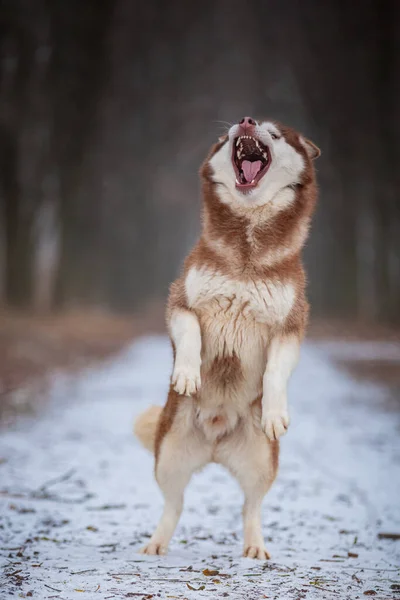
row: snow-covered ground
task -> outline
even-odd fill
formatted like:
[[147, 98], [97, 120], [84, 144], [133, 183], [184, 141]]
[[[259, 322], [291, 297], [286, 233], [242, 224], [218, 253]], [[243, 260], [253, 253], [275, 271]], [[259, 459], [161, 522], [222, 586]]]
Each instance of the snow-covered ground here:
[[[384, 390], [357, 382], [336, 369], [330, 359], [333, 347], [308, 343], [303, 346], [302, 360], [290, 384], [291, 426], [281, 445], [281, 465], [279, 475], [264, 504], [264, 531], [272, 561], [260, 562], [241, 558], [241, 494], [235, 481], [220, 466], [212, 465], [194, 477], [187, 491], [186, 508], [167, 557], [146, 557], [137, 553], [152, 531], [160, 515], [162, 500], [153, 476], [153, 459], [132, 436], [133, 417], [151, 403], [164, 403], [171, 362], [169, 345], [164, 337], [143, 338], [113, 361], [73, 379], [67, 378], [55, 382], [50, 406], [39, 420], [21, 422], [16, 429], [0, 435], [0, 554], [2, 566], [0, 597], [69, 598], [178, 598], [283, 599], [364, 598], [364, 594], [386, 599], [400, 597], [400, 541], [379, 538], [379, 533], [400, 533], [400, 414], [385, 411]], [[400, 355], [399, 346], [381, 346], [373, 351]], [[337, 355], [352, 356], [350, 347], [335, 345]], [[357, 346], [357, 356], [371, 350]]]

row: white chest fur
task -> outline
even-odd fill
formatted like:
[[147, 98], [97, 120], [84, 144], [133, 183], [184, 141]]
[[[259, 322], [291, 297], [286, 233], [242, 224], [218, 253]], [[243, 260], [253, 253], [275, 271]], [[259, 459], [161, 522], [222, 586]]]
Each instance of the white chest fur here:
[[226, 319], [233, 314], [265, 324], [272, 325], [278, 325], [284, 322], [290, 311], [295, 300], [295, 287], [290, 283], [283, 283], [277, 280], [261, 280], [239, 281], [228, 277], [219, 272], [203, 267], [197, 268], [193, 267], [188, 273], [185, 283], [189, 306], [194, 309], [224, 313]]

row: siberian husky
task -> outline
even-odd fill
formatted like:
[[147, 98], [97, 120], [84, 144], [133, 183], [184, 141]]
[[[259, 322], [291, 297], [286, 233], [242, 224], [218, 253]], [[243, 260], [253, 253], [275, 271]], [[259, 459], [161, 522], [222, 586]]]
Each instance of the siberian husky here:
[[174, 364], [167, 402], [164, 407], [151, 407], [136, 420], [135, 432], [143, 445], [155, 453], [155, 476], [165, 498], [165, 508], [159, 524], [149, 542], [141, 551], [147, 554], [165, 554], [182, 511], [184, 491], [193, 473], [212, 461], [223, 465], [236, 477], [244, 492], [244, 556], [260, 559], [270, 558], [264, 544], [261, 526], [261, 507], [264, 496], [275, 479], [278, 467], [279, 439], [288, 429], [287, 382], [296, 364], [307, 321], [308, 307], [305, 295], [305, 276], [301, 260], [301, 252], [307, 236], [317, 194], [313, 160], [320, 155], [319, 148], [292, 129], [272, 121], [258, 121], [246, 116], [213, 146], [201, 169], [203, 195], [202, 234], [185, 262], [182, 274], [171, 286], [167, 310], [167, 322], [173, 348]]

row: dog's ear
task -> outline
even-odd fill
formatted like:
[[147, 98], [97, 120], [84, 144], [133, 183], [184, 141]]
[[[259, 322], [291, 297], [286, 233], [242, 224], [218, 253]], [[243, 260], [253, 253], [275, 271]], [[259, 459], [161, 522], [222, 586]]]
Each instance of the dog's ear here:
[[301, 138], [301, 141], [306, 150], [309, 157], [313, 160], [319, 158], [321, 154], [321, 150], [310, 140], [309, 139]]

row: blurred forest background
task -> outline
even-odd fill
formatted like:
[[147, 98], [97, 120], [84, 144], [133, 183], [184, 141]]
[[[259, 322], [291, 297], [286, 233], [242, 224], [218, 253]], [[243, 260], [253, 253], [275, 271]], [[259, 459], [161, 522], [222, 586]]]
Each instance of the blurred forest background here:
[[44, 313], [79, 307], [130, 314], [166, 295], [168, 287], [199, 230], [200, 199], [197, 171], [211, 143], [243, 115], [276, 118], [301, 130], [321, 147], [323, 153], [317, 164], [321, 197], [306, 255], [313, 315], [392, 322], [400, 321], [400, 2], [396, 0], [248, 0], [205, 0], [196, 3], [185, 0], [1, 0], [0, 40], [0, 306]]

